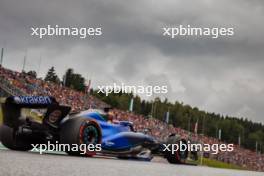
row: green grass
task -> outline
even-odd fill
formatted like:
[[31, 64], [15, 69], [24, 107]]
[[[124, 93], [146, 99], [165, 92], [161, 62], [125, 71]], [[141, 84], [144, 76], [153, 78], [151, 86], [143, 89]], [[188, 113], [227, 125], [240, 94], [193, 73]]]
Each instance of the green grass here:
[[237, 165], [231, 164], [230, 164], [216, 160], [213, 159], [203, 158], [203, 161], [201, 162], [201, 158], [199, 158], [198, 161], [191, 161], [188, 163], [201, 165], [202, 162], [203, 167], [204, 166], [205, 166], [217, 168], [231, 169], [244, 170], [246, 169], [242, 167]]

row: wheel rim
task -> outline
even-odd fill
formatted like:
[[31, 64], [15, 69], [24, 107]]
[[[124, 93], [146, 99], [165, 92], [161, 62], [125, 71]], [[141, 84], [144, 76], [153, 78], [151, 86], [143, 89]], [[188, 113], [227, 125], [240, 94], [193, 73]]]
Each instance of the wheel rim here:
[[87, 125], [89, 126], [86, 126], [83, 130], [82, 140], [84, 144], [97, 144], [99, 142], [98, 139], [98, 135], [99, 137], [98, 131], [96, 127], [92, 125]]

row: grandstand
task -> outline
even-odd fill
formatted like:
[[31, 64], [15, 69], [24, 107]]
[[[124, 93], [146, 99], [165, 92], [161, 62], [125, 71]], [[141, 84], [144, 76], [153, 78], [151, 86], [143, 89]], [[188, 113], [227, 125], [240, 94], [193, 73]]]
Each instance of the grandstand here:
[[[79, 92], [69, 88], [39, 79], [34, 78], [24, 73], [21, 73], [4, 68], [0, 66], [0, 96], [5, 97], [11, 95], [47, 95], [55, 97], [60, 104], [68, 105], [72, 107], [72, 111], [75, 112], [83, 110], [90, 108], [101, 108], [110, 107], [105, 103], [92, 95], [86, 96], [84, 92]], [[203, 143], [213, 144], [214, 143], [221, 144], [222, 142], [217, 139], [189, 132], [180, 128], [176, 128], [161, 121], [153, 118], [145, 118], [144, 116], [136, 114], [115, 109], [113, 111], [117, 120], [128, 120], [133, 122], [136, 130], [141, 131], [144, 129], [148, 128], [151, 135], [163, 141], [168, 135], [172, 133], [176, 133], [180, 135], [184, 138], [190, 138], [188, 139], [199, 141]], [[221, 152], [216, 155], [213, 155], [209, 153], [209, 157], [225, 162], [235, 164], [247, 169], [259, 171], [264, 171], [264, 155], [256, 154], [256, 152], [241, 148], [239, 146], [235, 146], [235, 150], [232, 152]]]

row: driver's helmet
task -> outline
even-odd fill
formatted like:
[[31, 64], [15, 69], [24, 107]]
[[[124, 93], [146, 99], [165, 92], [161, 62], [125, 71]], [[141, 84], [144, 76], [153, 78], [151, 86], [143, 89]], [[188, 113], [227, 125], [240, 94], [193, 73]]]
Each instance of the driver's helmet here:
[[105, 108], [103, 112], [100, 112], [100, 114], [107, 122], [112, 123], [114, 119], [114, 112], [109, 109], [111, 108]]
[[114, 113], [111, 111], [110, 110], [107, 114], [107, 119], [106, 120], [110, 123], [112, 123], [114, 119]]

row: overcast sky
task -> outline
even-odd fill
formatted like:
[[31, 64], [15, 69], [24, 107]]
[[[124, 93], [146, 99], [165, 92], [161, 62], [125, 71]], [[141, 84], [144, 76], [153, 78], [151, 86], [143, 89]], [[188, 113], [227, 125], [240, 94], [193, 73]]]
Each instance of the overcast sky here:
[[[264, 123], [264, 0], [223, 0], [219, 1], [201, 0], [165, 0], [161, 1], [149, 0], [136, 0], [132, 1], [116, 0], [50, 0], [46, 1], [30, 0], [0, 0], [0, 47], [5, 47], [5, 52], [3, 65], [14, 70], [21, 70], [24, 56], [27, 49], [27, 59], [26, 70], [37, 70], [42, 77], [52, 65], [54, 66], [60, 77], [69, 66], [92, 81], [92, 86], [112, 84], [113, 82], [140, 85], [168, 85], [169, 93], [165, 95], [172, 101], [178, 100], [207, 111], [246, 118]], [[197, 27], [234, 27], [235, 36], [223, 37], [216, 39], [208, 37], [193, 37], [170, 39], [162, 36], [162, 27], [173, 27], [182, 24]], [[51, 37], [43, 39], [32, 37], [30, 27], [43, 27], [56, 24], [62, 27], [102, 27], [103, 36], [83, 39], [68, 37]], [[41, 68], [37, 69], [41, 58]]]

